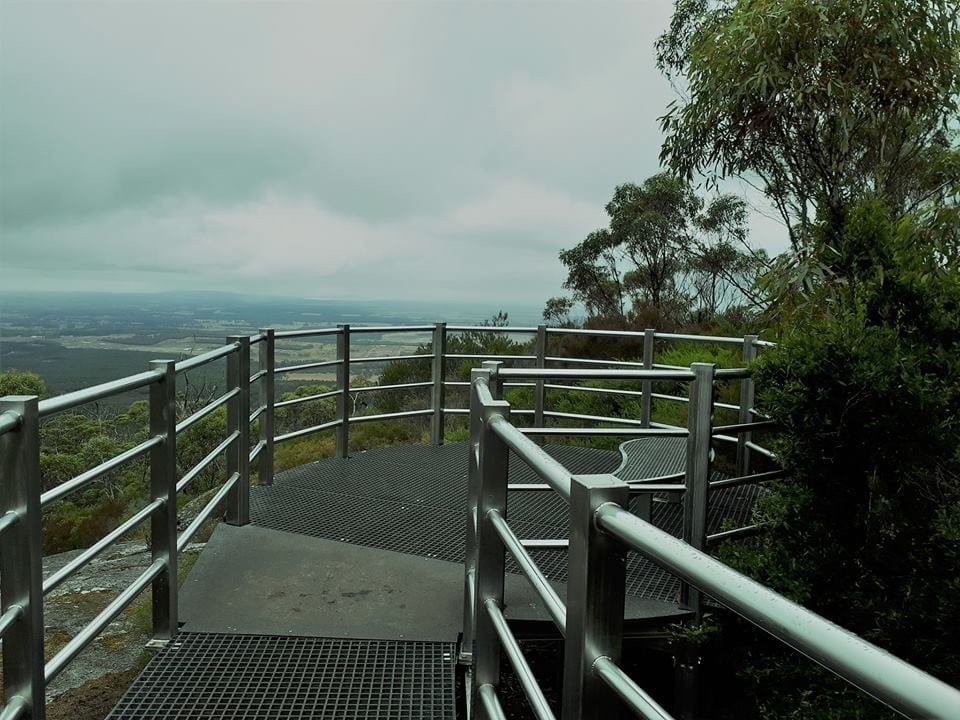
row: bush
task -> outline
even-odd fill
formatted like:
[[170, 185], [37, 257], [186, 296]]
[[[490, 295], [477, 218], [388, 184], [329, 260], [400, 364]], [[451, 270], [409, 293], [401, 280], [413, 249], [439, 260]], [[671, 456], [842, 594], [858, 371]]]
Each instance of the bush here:
[[[793, 477], [779, 484], [759, 508], [770, 529], [761, 539], [724, 548], [724, 558], [735, 566], [817, 612], [953, 684], [960, 683], [960, 626], [956, 621], [956, 599], [960, 584], [960, 337], [960, 274], [930, 245], [936, 241], [913, 222], [894, 223], [882, 207], [868, 203], [853, 210], [839, 234], [837, 266], [847, 269], [828, 290], [827, 312], [807, 324], [797, 323], [781, 344], [755, 363], [759, 406], [785, 428], [774, 447]], [[842, 717], [874, 717], [873, 705], [857, 704], [835, 683], [828, 683], [819, 701], [821, 709], [858, 707]], [[762, 716], [788, 717], [797, 709], [758, 696], [755, 701], [773, 708]], [[812, 674], [793, 659], [774, 664], [778, 672]], [[757, 693], [775, 694], [798, 683], [784, 682], [757, 687]]]

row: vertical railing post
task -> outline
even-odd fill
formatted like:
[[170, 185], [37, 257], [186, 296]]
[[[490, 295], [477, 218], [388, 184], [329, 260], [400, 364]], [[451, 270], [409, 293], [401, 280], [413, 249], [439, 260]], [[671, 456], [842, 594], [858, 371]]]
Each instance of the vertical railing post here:
[[618, 664], [621, 658], [625, 592], [625, 568], [626, 550], [616, 539], [603, 532], [595, 523], [595, 514], [601, 505], [612, 503], [629, 508], [629, 485], [612, 475], [577, 475], [572, 478], [569, 512], [570, 528], [568, 562], [566, 639], [564, 645], [564, 662], [562, 720], [592, 720], [619, 716], [616, 697], [593, 672], [597, 658], [606, 657]]
[[444, 427], [445, 417], [444, 413], [445, 397], [446, 367], [447, 339], [445, 322], [437, 322], [433, 331], [432, 396], [432, 405], [433, 413], [431, 427], [431, 436], [432, 444], [436, 446], [442, 445], [444, 440]]
[[[690, 366], [694, 376], [689, 391], [687, 448], [686, 453], [685, 488], [683, 499], [683, 540], [701, 551], [706, 547], [706, 530], [709, 486], [711, 462], [712, 425], [715, 365], [707, 363], [695, 363]], [[683, 582], [681, 588], [681, 603], [693, 609], [699, 622], [702, 611], [702, 602], [699, 590]]]
[[339, 332], [337, 336], [337, 359], [339, 363], [337, 367], [337, 388], [339, 392], [337, 396], [336, 411], [340, 422], [336, 430], [336, 443], [337, 457], [346, 459], [349, 455], [350, 383], [350, 324], [338, 324]]
[[249, 523], [249, 506], [250, 392], [250, 339], [248, 335], [229, 336], [226, 342], [238, 344], [238, 350], [228, 355], [227, 364], [228, 388], [238, 388], [238, 394], [228, 403], [227, 422], [228, 433], [238, 432], [238, 436], [228, 452], [227, 475], [231, 478], [235, 472], [239, 475], [239, 479], [227, 499], [227, 522], [232, 525], [245, 525]]
[[473, 606], [474, 618], [473, 687], [474, 711], [486, 720], [482, 705], [478, 701], [478, 689], [486, 683], [495, 687], [499, 684], [501, 652], [499, 637], [485, 608], [489, 600], [503, 608], [505, 548], [488, 516], [494, 510], [506, 517], [509, 448], [492, 429], [492, 420], [498, 416], [510, 421], [510, 405], [505, 401], [495, 400], [481, 408], [479, 475], [479, 490], [477, 510], [476, 581]]
[[177, 534], [176, 405], [176, 379], [175, 362], [171, 360], [159, 360], [150, 362], [150, 368], [163, 371], [163, 376], [149, 386], [149, 430], [152, 437], [161, 437], [163, 442], [150, 450], [150, 488], [152, 500], [163, 500], [164, 504], [151, 515], [151, 552], [153, 561], [162, 559], [167, 565], [153, 581], [151, 594], [152, 602], [153, 642], [164, 644], [176, 635], [178, 626]]
[[263, 337], [259, 345], [259, 369], [266, 372], [260, 379], [260, 398], [263, 409], [259, 421], [259, 440], [262, 445], [258, 459], [258, 482], [262, 485], [269, 485], [273, 484], [274, 464], [275, 409], [275, 330], [271, 328], [265, 328], [260, 331]]
[[499, 370], [505, 364], [501, 361], [488, 361], [482, 362], [482, 368], [490, 372], [489, 387], [492, 397], [496, 400], [502, 400], [504, 390], [503, 381], [499, 374]]
[[[755, 401], [755, 384], [752, 376], [740, 380], [739, 423], [748, 423], [753, 421], [753, 408]], [[736, 477], [742, 477], [751, 473], [751, 454], [747, 443], [751, 441], [753, 434], [740, 432], [737, 437], [736, 468]], [[757, 349], [755, 344], [758, 339], [756, 335], [745, 335], [744, 340], [742, 354], [743, 365], [746, 367], [756, 359]]]
[[[644, 380], [641, 384], [642, 395], [641, 398], [641, 419], [642, 427], [648, 428], [650, 426], [652, 414], [652, 381], [648, 380]], [[644, 330], [643, 353], [643, 363], [644, 369], [649, 370], [653, 369], [655, 337], [655, 330], [650, 328]]]
[[478, 515], [478, 507], [480, 492], [480, 450], [482, 423], [482, 407], [477, 396], [477, 380], [481, 379], [489, 385], [491, 372], [486, 369], [472, 369], [469, 393], [469, 426], [467, 490], [467, 508], [465, 550], [464, 614], [463, 633], [460, 651], [459, 662], [466, 665], [472, 664], [473, 653], [476, 589], [476, 558]]
[[[540, 428], [545, 427], [545, 415], [544, 417], [546, 395], [545, 380], [538, 377], [535, 381], [534, 416], [533, 426]], [[535, 341], [536, 368], [541, 370], [545, 368], [547, 345], [547, 327], [542, 324], [537, 327], [536, 343]], [[535, 441], [541, 445], [545, 440], [544, 436], [536, 436]]]
[[32, 720], [42, 720], [45, 716], [44, 629], [42, 578], [40, 455], [38, 398], [34, 396], [9, 396], [0, 399], [0, 413], [13, 412], [20, 416], [19, 428], [0, 435], [0, 516], [15, 512], [18, 520], [8, 527], [0, 544], [0, 612], [5, 613], [18, 605], [20, 616], [8, 629], [2, 642], [4, 697], [9, 705], [17, 697], [22, 699]]

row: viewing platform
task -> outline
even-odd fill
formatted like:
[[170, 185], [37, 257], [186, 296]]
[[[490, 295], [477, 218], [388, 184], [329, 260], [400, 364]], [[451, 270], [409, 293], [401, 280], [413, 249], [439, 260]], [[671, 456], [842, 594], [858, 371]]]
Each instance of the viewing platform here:
[[[153, 657], [111, 713], [110, 718], [504, 718], [502, 679], [510, 674], [536, 720], [618, 717], [624, 711], [655, 720], [696, 717], [700, 660], [694, 655], [676, 660], [674, 697], [654, 696], [622, 667], [624, 641], [657, 642], [676, 623], [697, 624], [710, 612], [735, 612], [908, 716], [947, 718], [960, 703], [960, 693], [721, 564], [709, 553], [716, 544], [762, 532], [752, 513], [768, 482], [789, 474], [753, 436], [776, 428], [753, 408], [754, 386], [749, 368], [696, 363], [687, 368], [655, 363], [655, 342], [736, 346], [747, 364], [765, 344], [753, 336], [730, 338], [549, 328], [448, 327], [430, 326], [283, 331], [229, 338], [225, 347], [182, 361], [156, 361], [148, 372], [56, 398], [11, 397], [0, 399], [0, 563], [5, 699], [0, 720], [45, 717], [44, 688], [148, 586], [152, 594]], [[107, 396], [149, 387], [150, 431], [142, 443], [54, 488], [39, 492], [39, 419]], [[41, 573], [40, 511], [137, 457], [149, 459], [150, 499], [145, 507], [45, 579]], [[44, 657], [44, 596], [116, 541], [149, 519], [152, 564], [61, 649]], [[187, 417], [176, 417], [177, 375], [225, 358], [227, 387], [224, 394]], [[176, 437], [222, 406], [227, 408], [227, 435], [199, 464], [177, 476]], [[642, 361], [550, 356], [549, 337], [576, 334], [634, 342]], [[427, 352], [392, 357], [351, 358], [351, 332], [432, 333]], [[426, 422], [425, 443], [351, 449], [350, 428], [365, 422]], [[217, 458], [226, 456], [225, 479], [196, 517], [181, 529], [176, 516], [178, 494]], [[336, 434], [334, 455], [274, 474], [274, 445], [326, 431]], [[352, 388], [352, 364], [429, 362], [431, 380]], [[338, 371], [335, 390], [277, 402], [273, 381], [283, 372], [328, 366]], [[448, 333], [529, 335], [531, 354], [448, 353]], [[335, 337], [337, 359], [276, 367], [275, 342], [309, 336]], [[560, 693], [546, 693], [529, 665], [521, 640], [546, 638], [564, 643], [555, 665], [562, 678]], [[415, 389], [430, 392], [430, 407], [358, 414], [351, 394]], [[554, 409], [550, 400], [570, 393], [633, 398], [636, 414], [596, 415]], [[336, 399], [334, 419], [277, 434], [276, 410], [326, 398]], [[197, 561], [177, 592], [177, 558], [202, 527], [222, 516]], [[684, 425], [657, 421], [654, 403], [678, 403], [686, 408]], [[467, 441], [449, 441], [444, 430], [465, 415]], [[529, 392], [533, 407], [516, 407], [506, 400], [514, 388]], [[447, 378], [452, 364], [473, 364], [469, 381]], [[446, 391], [468, 393], [468, 407], [451, 405]], [[717, 399], [721, 388], [739, 403]]]
[[[302, 652], [345, 666], [311, 681], [313, 698], [329, 696], [357, 662], [375, 662], [356, 679], [371, 695], [362, 703], [372, 706], [384, 697], [383, 688], [398, 680], [411, 683], [406, 717], [452, 717], [455, 700], [452, 681], [463, 618], [464, 534], [467, 497], [467, 442], [439, 446], [419, 445], [372, 449], [344, 459], [325, 459], [280, 473], [272, 485], [251, 487], [251, 523], [245, 527], [218, 526], [180, 593], [180, 618], [185, 642], [161, 653], [123, 699], [113, 717], [139, 717], [141, 699], [170, 695], [166, 718], [194, 711], [196, 698], [212, 696], [239, 671], [234, 684], [242, 685], [251, 648], [265, 647], [283, 673], [303, 663]], [[612, 473], [638, 480], [683, 471], [684, 443], [679, 438], [630, 440], [623, 452], [559, 445], [545, 446], [548, 454], [576, 474]], [[668, 573], [634, 555], [627, 564], [626, 634], [650, 632], [693, 615], [678, 603], [679, 584]], [[508, 499], [512, 525], [531, 538], [564, 538], [569, 535], [565, 503], [556, 495], [530, 490], [514, 490]], [[541, 600], [513, 563], [505, 577], [505, 614], [519, 637], [556, 633]], [[715, 530], [728, 521], [749, 521], [751, 487], [719, 491], [712, 499]], [[561, 598], [566, 596], [566, 552], [564, 548], [530, 552]], [[216, 651], [221, 672], [195, 674], [181, 668], [183, 653], [200, 654]], [[235, 711], [253, 717], [272, 717], [276, 698], [270, 693], [245, 698]], [[679, 535], [680, 506], [664, 502], [654, 504], [654, 524]], [[539, 478], [514, 456], [508, 473], [511, 484], [533, 484]], [[343, 717], [347, 707], [316, 708], [304, 699], [315, 717]], [[395, 670], [408, 653], [417, 659], [411, 677]], [[435, 706], [413, 707], [426, 695], [447, 699]], [[271, 668], [260, 668], [258, 675], [269, 678]], [[391, 657], [382, 667], [372, 658]], [[419, 682], [423, 692], [411, 690]]]

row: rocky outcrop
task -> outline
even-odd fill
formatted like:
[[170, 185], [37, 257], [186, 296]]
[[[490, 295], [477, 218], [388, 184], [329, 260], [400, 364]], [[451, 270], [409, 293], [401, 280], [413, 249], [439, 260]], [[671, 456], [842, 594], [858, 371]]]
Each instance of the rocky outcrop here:
[[[47, 596], [45, 606], [45, 626], [46, 656], [49, 660], [115, 597], [142, 573], [150, 564], [151, 554], [142, 541], [119, 543], [111, 547]], [[108, 674], [128, 671], [142, 663], [146, 643], [150, 640], [151, 626], [150, 593], [146, 590], [135, 602], [115, 619], [61, 674], [48, 688], [48, 698], [52, 699], [66, 691]], [[80, 549], [43, 558], [44, 577], [48, 576], [80, 554]], [[187, 546], [182, 557], [186, 563], [203, 548], [203, 543]]]

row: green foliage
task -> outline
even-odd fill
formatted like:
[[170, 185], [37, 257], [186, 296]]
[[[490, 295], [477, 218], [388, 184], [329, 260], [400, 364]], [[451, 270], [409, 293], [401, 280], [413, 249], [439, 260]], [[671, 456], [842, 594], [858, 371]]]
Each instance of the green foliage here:
[[568, 327], [574, 325], [569, 313], [573, 310], [574, 303], [570, 298], [562, 297], [552, 297], [547, 300], [542, 315], [544, 323], [556, 327]]
[[[788, 332], [779, 346], [765, 353], [755, 365], [759, 407], [784, 425], [774, 449], [793, 476], [776, 486], [759, 510], [770, 531], [754, 541], [726, 546], [723, 556], [732, 564], [816, 611], [953, 684], [960, 682], [960, 634], [953, 595], [960, 586], [960, 420], [955, 409], [960, 406], [960, 274], [938, 249], [937, 238], [911, 219], [896, 221], [883, 205], [870, 201], [849, 209], [845, 225], [821, 229], [836, 237], [834, 262], [845, 274], [831, 292], [819, 295], [820, 314]], [[821, 707], [837, 709], [854, 702], [832, 685], [820, 696]], [[758, 686], [756, 700], [789, 714]], [[797, 663], [780, 659], [776, 668], [787, 674]], [[873, 717], [871, 706], [863, 705], [855, 716]]]
[[[572, 292], [572, 299], [585, 305], [588, 315], [624, 320], [642, 308], [655, 308], [663, 323], [684, 322], [692, 307], [694, 314], [712, 318], [728, 306], [741, 303], [749, 296], [754, 276], [763, 260], [759, 255], [741, 250], [746, 238], [746, 209], [742, 200], [729, 195], [716, 198], [709, 205], [694, 193], [692, 186], [666, 172], [647, 178], [640, 186], [630, 183], [618, 186], [606, 210], [610, 219], [608, 228], [597, 230], [576, 246], [560, 253], [560, 259], [568, 272], [564, 287]], [[544, 318], [568, 321], [572, 302], [564, 298], [551, 298], [544, 311]]]
[[104, 498], [92, 503], [79, 504], [69, 501], [60, 501], [52, 510], [45, 514], [43, 521], [43, 549], [45, 554], [61, 552], [70, 549], [90, 546], [118, 525], [124, 517], [125, 503], [118, 499]]
[[705, 645], [718, 637], [722, 627], [714, 620], [707, 618], [703, 622], [695, 623], [676, 623], [667, 626], [666, 631], [667, 637], [672, 640], [685, 642], [700, 646]]
[[35, 373], [22, 371], [13, 368], [0, 372], [0, 397], [11, 395], [28, 395], [44, 396], [46, 392], [45, 384], [40, 376]]
[[274, 465], [277, 472], [309, 463], [317, 460], [334, 456], [336, 448], [335, 439], [329, 434], [297, 438], [275, 445], [274, 454]]
[[671, 28], [658, 40], [658, 65], [671, 77], [686, 77], [687, 99], [671, 105], [661, 121], [666, 137], [660, 157], [683, 178], [710, 171], [714, 177], [741, 176], [760, 177], [764, 190], [788, 226], [795, 251], [803, 259], [811, 253], [812, 231], [818, 218], [837, 225], [847, 205], [868, 194], [876, 194], [898, 214], [932, 203], [941, 204], [957, 190], [959, 154], [955, 141], [960, 81], [960, 30], [955, 1], [938, 0], [677, 0]]
[[[330, 397], [307, 401], [296, 405], [275, 409], [275, 428], [278, 435], [304, 428], [316, 426], [330, 421], [334, 419], [336, 408], [336, 397]], [[336, 388], [330, 384], [312, 384], [300, 386], [291, 392], [284, 393], [280, 396], [279, 401], [285, 401], [312, 396], [332, 391]]]

